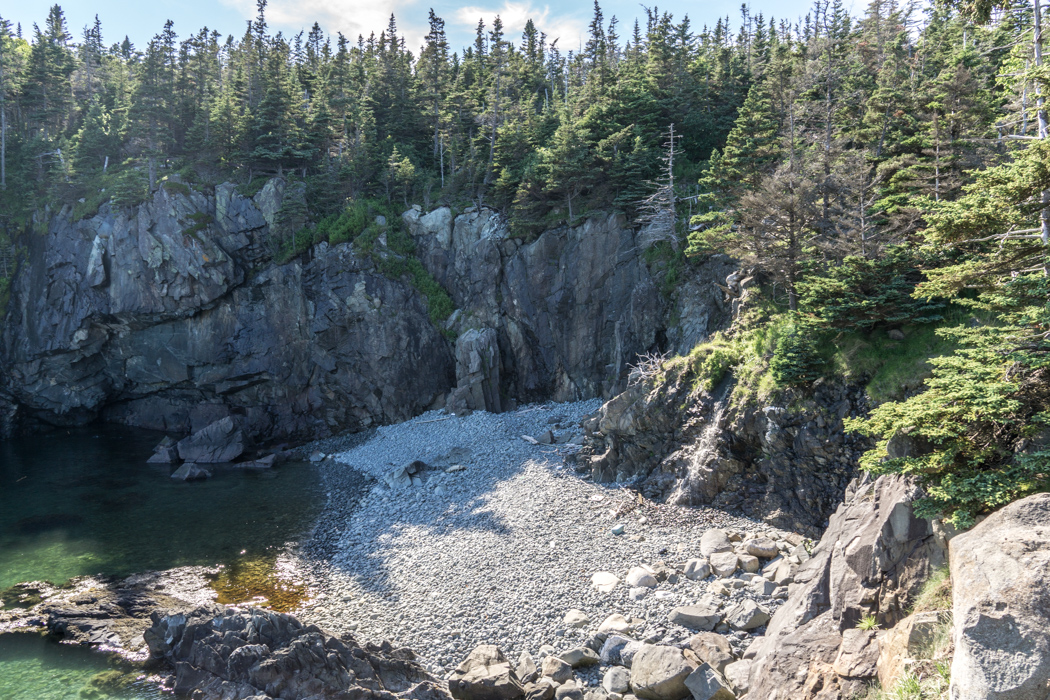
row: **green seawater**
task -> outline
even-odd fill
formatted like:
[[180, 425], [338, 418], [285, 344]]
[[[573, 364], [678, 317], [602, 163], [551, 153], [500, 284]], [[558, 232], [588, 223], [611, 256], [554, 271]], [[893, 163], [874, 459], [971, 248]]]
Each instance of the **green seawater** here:
[[[94, 426], [0, 441], [0, 599], [7, 588], [22, 581], [45, 580], [60, 586], [76, 575], [121, 575], [188, 565], [224, 565], [220, 594], [244, 590], [246, 596], [269, 593], [267, 563], [307, 533], [324, 503], [318, 468], [307, 463], [284, 463], [260, 472], [214, 466], [212, 478], [201, 482], [179, 482], [169, 478], [174, 466], [146, 464], [162, 433], [109, 426]], [[34, 635], [0, 635], [0, 700], [67, 698], [153, 698], [161, 696], [148, 682], [134, 682], [124, 687], [128, 677], [114, 672], [105, 656], [44, 640]]]
[[131, 669], [117, 660], [86, 649], [59, 644], [36, 634], [0, 634], [0, 697], [4, 700], [158, 700], [172, 697], [144, 677], [142, 672]]
[[187, 565], [231, 564], [243, 559], [254, 560], [276, 552], [303, 535], [311, 525], [322, 503], [318, 469], [307, 463], [287, 463], [261, 471], [214, 467], [211, 480], [183, 483], [169, 478], [174, 466], [146, 464], [162, 433], [107, 426], [61, 431], [0, 442], [0, 591], [22, 581], [46, 580], [59, 585], [75, 576], [94, 574], [120, 575]]

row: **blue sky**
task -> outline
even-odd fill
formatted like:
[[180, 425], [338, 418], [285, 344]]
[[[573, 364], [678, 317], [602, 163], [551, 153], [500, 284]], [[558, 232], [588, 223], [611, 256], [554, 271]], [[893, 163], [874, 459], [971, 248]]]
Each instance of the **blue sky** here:
[[[351, 37], [383, 29], [392, 11], [415, 52], [426, 31], [427, 12], [431, 6], [445, 20], [452, 47], [457, 50], [471, 41], [478, 17], [489, 19], [499, 12], [510, 37], [517, 38], [527, 18], [532, 18], [547, 35], [561, 37], [559, 45], [564, 51], [578, 46], [592, 15], [593, 1], [491, 0], [468, 0], [464, 3], [430, 0], [269, 0], [268, 15], [270, 28], [292, 34], [317, 22], [328, 32], [340, 31]], [[255, 15], [255, 0], [90, 0], [68, 0], [62, 3], [71, 31], [79, 40], [83, 27], [92, 22], [96, 12], [102, 23], [104, 41], [109, 45], [127, 36], [140, 48], [171, 18], [181, 38], [205, 26], [238, 37], [244, 33], [245, 21]], [[740, 0], [710, 0], [698, 2], [672, 0], [656, 5], [679, 19], [687, 13], [697, 29], [728, 14], [736, 27], [739, 20]], [[25, 36], [29, 37], [33, 22], [42, 23], [53, 0], [24, 0], [8, 2], [0, 14], [14, 23], [21, 22]], [[813, 0], [752, 0], [750, 12], [794, 20], [809, 10]], [[601, 3], [605, 17], [618, 16], [625, 35], [635, 18], [643, 15], [642, 4], [631, 0], [607, 0]], [[859, 0], [852, 3], [855, 13], [864, 8]]]

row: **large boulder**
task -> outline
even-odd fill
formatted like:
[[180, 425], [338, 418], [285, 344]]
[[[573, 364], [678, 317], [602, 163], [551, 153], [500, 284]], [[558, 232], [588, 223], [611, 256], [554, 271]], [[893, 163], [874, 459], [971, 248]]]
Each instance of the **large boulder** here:
[[862, 618], [873, 615], [883, 628], [890, 628], [903, 617], [928, 575], [946, 561], [947, 543], [928, 521], [915, 516], [911, 503], [923, 494], [911, 479], [895, 476], [883, 476], [871, 483], [866, 476], [850, 485], [845, 501], [830, 519], [829, 526], [808, 561], [804, 562], [793, 575], [794, 582], [787, 602], [777, 610], [768, 624], [766, 634], [748, 650], [755, 655], [750, 669], [749, 696], [766, 700], [806, 700], [821, 692], [823, 697], [848, 696], [862, 688], [867, 678], [840, 675], [834, 668], [850, 673], [874, 674], [873, 658], [866, 639], [844, 638], [844, 631], [855, 629]]
[[662, 645], [644, 645], [633, 658], [631, 664], [631, 686], [636, 696], [645, 700], [681, 700], [691, 694], [684, 681], [691, 674], [695, 666], [686, 659], [681, 650], [674, 647]]
[[449, 691], [456, 700], [511, 700], [524, 696], [524, 689], [509, 661], [495, 645], [480, 645], [474, 649], [454, 671], [448, 681]]
[[457, 338], [455, 351], [457, 387], [451, 395], [445, 409], [455, 413], [472, 410], [483, 410], [495, 413], [503, 411], [500, 396], [500, 355], [497, 332], [491, 328], [468, 330]]
[[952, 665], [950, 694], [953, 700], [1047, 700], [1050, 696], [1050, 547], [1050, 494], [1036, 494], [1009, 505], [994, 513], [971, 530], [954, 538], [950, 545], [955, 651]]
[[245, 435], [238, 427], [233, 417], [228, 416], [206, 426], [175, 445], [179, 457], [187, 462], [196, 463], [220, 463], [231, 462], [245, 451]]

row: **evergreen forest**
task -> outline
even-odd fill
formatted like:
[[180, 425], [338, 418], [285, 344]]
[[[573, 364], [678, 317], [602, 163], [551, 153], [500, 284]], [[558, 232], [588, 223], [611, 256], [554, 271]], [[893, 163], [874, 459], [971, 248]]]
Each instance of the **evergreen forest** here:
[[[623, 26], [595, 2], [588, 35], [575, 50], [527, 23], [521, 36], [509, 36], [500, 21], [479, 22], [472, 46], [453, 52], [442, 19], [431, 10], [424, 45], [409, 47], [394, 18], [369, 36], [326, 35], [319, 26], [288, 37], [267, 27], [266, 0], [258, 0], [258, 15], [238, 37], [209, 27], [181, 36], [170, 21], [145, 46], [108, 36], [100, 18], [74, 35], [58, 4], [32, 29], [0, 19], [0, 273], [5, 283], [18, 259], [18, 240], [64, 206], [74, 219], [93, 215], [102, 206], [133, 208], [160, 187], [205, 189], [230, 180], [250, 195], [275, 175], [302, 184], [305, 202], [274, 235], [273, 258], [283, 263], [318, 243], [351, 241], [378, 212], [392, 218], [410, 206], [492, 207], [505, 215], [515, 235], [528, 239], [552, 227], [577, 224], [596, 211], [622, 211], [636, 226], [669, 296], [708, 255], [730, 254], [761, 287], [761, 302], [690, 356], [709, 382], [730, 370], [756, 390], [799, 391], [832, 375], [868, 384], [874, 410], [849, 426], [874, 438], [861, 464], [873, 473], [916, 473], [928, 488], [922, 511], [968, 525], [981, 513], [1050, 486], [1050, 315], [1047, 246], [1050, 239], [1050, 148], [1045, 101], [1050, 75], [1043, 61], [1042, 9], [1037, 0], [936, 1], [924, 7], [874, 0], [853, 17], [839, 0], [818, 0], [804, 18], [770, 18], [747, 10], [702, 26], [653, 8]], [[916, 449], [895, 448], [905, 437]]]

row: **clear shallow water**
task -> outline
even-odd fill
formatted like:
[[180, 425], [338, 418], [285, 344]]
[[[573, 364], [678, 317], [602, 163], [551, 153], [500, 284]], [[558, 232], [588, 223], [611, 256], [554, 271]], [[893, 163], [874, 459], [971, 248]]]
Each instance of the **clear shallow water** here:
[[122, 665], [119, 661], [85, 649], [59, 644], [34, 634], [0, 634], [0, 697], [4, 700], [157, 700], [173, 697], [161, 691], [157, 685], [142, 678], [142, 674]]
[[[120, 575], [187, 565], [226, 565], [215, 584], [222, 602], [265, 597], [276, 605], [288, 597], [290, 606], [299, 600], [299, 588], [275, 576], [273, 567], [279, 553], [306, 533], [323, 505], [319, 469], [306, 463], [284, 463], [270, 470], [255, 471], [215, 468], [211, 480], [187, 483], [170, 480], [171, 466], [145, 464], [162, 434], [147, 431], [105, 426], [61, 431], [0, 442], [0, 598], [5, 588], [24, 581], [45, 580], [61, 585], [74, 576], [95, 574]], [[113, 658], [84, 649], [58, 644], [33, 634], [0, 634], [0, 700], [152, 700], [167, 696], [135, 672], [115, 671]]]
[[269, 470], [258, 471], [216, 468], [210, 480], [186, 483], [169, 479], [173, 467], [145, 463], [162, 434], [106, 425], [0, 441], [0, 591], [19, 582], [43, 579], [59, 585], [74, 576], [92, 574], [120, 575], [178, 566], [228, 564], [272, 555], [308, 530], [322, 505], [318, 468], [304, 463], [286, 463]]

